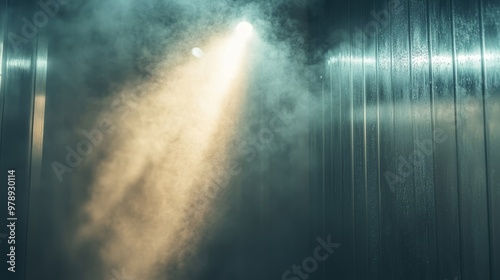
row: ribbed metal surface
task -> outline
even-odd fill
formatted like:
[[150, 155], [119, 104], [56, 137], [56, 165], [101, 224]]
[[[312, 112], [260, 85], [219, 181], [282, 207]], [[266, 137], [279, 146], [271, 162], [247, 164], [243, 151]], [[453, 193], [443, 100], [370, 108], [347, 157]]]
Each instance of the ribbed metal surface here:
[[[7, 19], [6, 14], [7, 16], [7, 2], [6, 0], [2, 0], [1, 2], [0, 0], [0, 123], [2, 123], [3, 111], [3, 103], [4, 95], [1, 93], [2, 91], [4, 71], [4, 47], [5, 35]], [[2, 131], [0, 128], [0, 140], [2, 135]]]
[[[15, 232], [15, 243], [0, 242], [0, 261], [2, 265], [0, 272], [0, 279], [25, 279], [26, 271], [26, 253], [28, 245], [28, 220], [31, 180], [38, 182], [40, 178], [32, 177], [34, 171], [40, 173], [42, 143], [43, 137], [44, 93], [43, 84], [45, 77], [42, 69], [46, 68], [46, 59], [43, 55], [46, 48], [36, 51], [43, 44], [38, 44], [38, 29], [28, 29], [24, 20], [33, 19], [35, 12], [35, 2], [27, 0], [21, 1], [0, 1], [0, 8], [2, 25], [4, 29], [2, 47], [3, 51], [2, 74], [2, 85], [0, 93], [1, 106], [0, 115], [1, 131], [0, 140], [0, 177], [2, 181], [2, 190], [0, 194], [0, 200], [7, 208], [7, 190], [6, 186], [8, 170], [15, 170], [16, 179], [15, 200], [15, 218], [17, 218]], [[15, 274], [7, 270], [7, 254], [11, 251], [10, 246], [15, 246]], [[7, 212], [5, 207], [0, 213], [2, 224], [1, 234], [6, 230]], [[43, 56], [37, 61], [37, 54]]]
[[349, 37], [330, 53], [323, 93], [323, 120], [312, 127], [316, 145], [312, 147], [323, 164], [317, 175], [323, 187], [321, 195], [323, 203], [316, 207], [325, 213], [323, 228], [313, 228], [313, 231], [331, 232], [342, 246], [332, 266], [326, 269], [325, 278], [352, 279], [500, 279], [500, 127], [500, 2], [492, 0], [400, 1], [387, 2], [356, 0], [349, 7]]

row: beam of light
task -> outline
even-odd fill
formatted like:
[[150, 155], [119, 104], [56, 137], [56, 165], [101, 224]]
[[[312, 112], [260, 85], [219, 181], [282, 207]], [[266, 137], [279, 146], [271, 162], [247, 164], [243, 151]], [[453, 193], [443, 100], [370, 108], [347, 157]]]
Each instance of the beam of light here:
[[[138, 279], [156, 279], [166, 267], [182, 267], [185, 253], [194, 251], [204, 225], [209, 219], [211, 208], [197, 209], [197, 199], [212, 186], [214, 180], [225, 181], [230, 156], [227, 146], [234, 135], [246, 85], [244, 72], [245, 52], [248, 41], [234, 34], [228, 38], [218, 39], [204, 49], [204, 60], [190, 60], [187, 64], [173, 67], [167, 64], [160, 68], [150, 82], [139, 85], [124, 85], [120, 95], [132, 104], [125, 109], [103, 114], [102, 118], [113, 124], [117, 132], [100, 147], [105, 155], [104, 159], [96, 157], [97, 172], [94, 176], [88, 201], [82, 214], [86, 221], [78, 231], [75, 246], [81, 248], [88, 244], [100, 244], [99, 256], [103, 262], [102, 279], [109, 278], [109, 270], [122, 268]], [[130, 98], [137, 89], [148, 94], [139, 98]], [[90, 273], [87, 278], [92, 279]]]
[[245, 57], [246, 49], [248, 45], [247, 37], [241, 37], [241, 33], [238, 32], [220, 43], [215, 56], [215, 61], [212, 63], [217, 63], [219, 66], [210, 73], [211, 77], [209, 80], [210, 89], [207, 91], [210, 96], [210, 100], [204, 104], [205, 112], [212, 116], [221, 111], [220, 105], [223, 105], [223, 100], [230, 88], [235, 82], [241, 72], [241, 68]]

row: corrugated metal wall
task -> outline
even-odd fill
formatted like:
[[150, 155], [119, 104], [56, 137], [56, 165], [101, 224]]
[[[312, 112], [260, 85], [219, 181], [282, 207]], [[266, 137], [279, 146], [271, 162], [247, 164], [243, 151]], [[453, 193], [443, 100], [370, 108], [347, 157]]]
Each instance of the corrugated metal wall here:
[[348, 36], [344, 42], [330, 52], [322, 94], [322, 120], [313, 125], [313, 149], [321, 168], [313, 168], [315, 184], [321, 186], [321, 191], [313, 192], [311, 201], [318, 201], [314, 211], [324, 220], [321, 225], [313, 226], [313, 235], [329, 233], [342, 245], [331, 266], [325, 268], [322, 279], [500, 279], [500, 4], [499, 0], [375, 1], [354, 0], [350, 2]]
[[[36, 188], [39, 184], [42, 155], [45, 95], [45, 78], [47, 62], [47, 47], [43, 29], [47, 23], [40, 17], [35, 22], [36, 2], [29, 0], [0, 0], [0, 61], [3, 62], [0, 71], [2, 82], [0, 89], [0, 177], [2, 181], [1, 185], [0, 200], [5, 208], [0, 211], [0, 219], [3, 223], [0, 235], [7, 231], [6, 225], [11, 223], [7, 218], [16, 218], [15, 243], [0, 240], [0, 261], [2, 265], [0, 272], [0, 279], [7, 279], [12, 280], [25, 279], [27, 263], [27, 253], [29, 242], [28, 223], [29, 213], [40, 213], [40, 208], [30, 208], [33, 196], [42, 194]], [[13, 217], [7, 212], [7, 180], [8, 170], [15, 170], [15, 216]], [[7, 259], [12, 260], [7, 255], [15, 244], [15, 273], [8, 271]], [[35, 24], [31, 30], [24, 21], [31, 21]]]

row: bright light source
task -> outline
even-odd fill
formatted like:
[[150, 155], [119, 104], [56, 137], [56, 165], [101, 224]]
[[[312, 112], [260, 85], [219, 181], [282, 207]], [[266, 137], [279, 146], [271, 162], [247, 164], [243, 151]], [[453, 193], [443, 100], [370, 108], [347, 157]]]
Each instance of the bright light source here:
[[244, 22], [239, 23], [236, 28], [237, 33], [243, 36], [248, 37], [253, 33], [253, 26], [248, 22], [244, 21]]
[[204, 53], [203, 50], [200, 49], [200, 48], [194, 47], [196, 48], [193, 48], [191, 52], [194, 57], [199, 58], [203, 57]]

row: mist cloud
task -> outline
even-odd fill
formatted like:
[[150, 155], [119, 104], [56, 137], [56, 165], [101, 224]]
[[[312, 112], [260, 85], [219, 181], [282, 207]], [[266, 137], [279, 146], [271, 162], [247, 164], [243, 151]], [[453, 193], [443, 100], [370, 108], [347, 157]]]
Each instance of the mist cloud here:
[[[208, 202], [211, 206], [192, 215], [190, 211], [193, 197], [213, 185], [213, 177], [232, 184], [223, 178], [236, 161], [246, 175], [257, 172], [278, 153], [286, 153], [283, 162], [293, 161], [300, 165], [306, 162], [308, 122], [321, 108], [311, 92], [310, 79], [316, 79], [317, 66], [309, 65], [305, 40], [297, 19], [278, 17], [281, 8], [295, 5], [296, 10], [306, 6], [306, 1], [285, 1], [240, 3], [236, 1], [155, 1], [141, 2], [122, 0], [118, 1], [94, 1], [70, 3], [60, 17], [54, 19], [52, 30], [58, 40], [53, 42], [53, 72], [62, 74], [53, 94], [69, 105], [60, 113], [67, 115], [74, 114], [66, 121], [71, 130], [53, 136], [60, 145], [52, 145], [63, 156], [65, 146], [75, 144], [83, 138], [81, 131], [94, 129], [104, 119], [113, 124], [113, 133], [105, 136], [104, 140], [64, 184], [74, 194], [72, 215], [78, 219], [64, 227], [69, 228], [65, 246], [72, 260], [94, 257], [80, 279], [104, 279], [121, 269], [142, 279], [165, 279], [164, 271], [183, 270], [188, 254], [196, 253], [198, 243], [208, 225], [217, 222], [215, 199]], [[215, 63], [209, 61], [219, 41], [241, 20], [249, 20], [257, 32], [248, 52], [246, 77], [229, 90], [245, 94], [229, 103], [217, 121], [208, 125], [204, 114], [197, 114], [206, 102], [213, 102], [211, 97], [202, 95]], [[282, 125], [273, 130], [272, 143], [260, 145], [259, 132], [268, 125], [274, 114], [281, 114]], [[256, 153], [253, 160], [233, 148], [243, 144]], [[202, 59], [191, 56], [192, 47], [200, 47], [206, 55]], [[80, 111], [69, 112], [67, 108], [78, 107]], [[139, 91], [140, 98], [134, 97]]]

